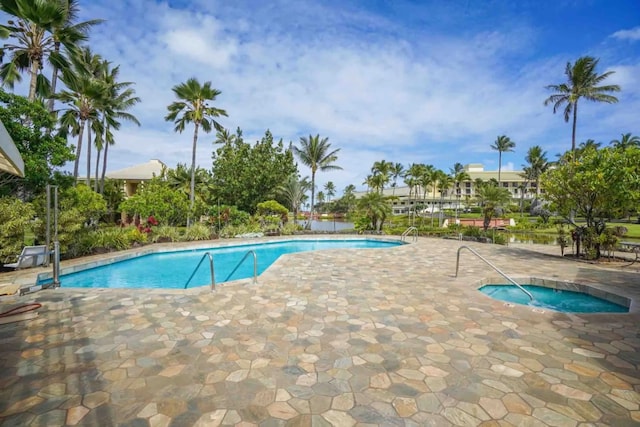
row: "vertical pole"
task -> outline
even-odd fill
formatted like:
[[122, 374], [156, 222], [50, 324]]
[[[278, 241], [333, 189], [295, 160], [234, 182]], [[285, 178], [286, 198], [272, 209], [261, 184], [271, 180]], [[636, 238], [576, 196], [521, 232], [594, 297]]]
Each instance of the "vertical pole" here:
[[[51, 186], [47, 183], [46, 190], [46, 233], [45, 231], [46, 239], [45, 243], [46, 245], [46, 250], [49, 251], [50, 249], [50, 245], [51, 241], [50, 236], [50, 221], [51, 199]], [[49, 253], [46, 258], [46, 265], [48, 266], [50, 259]]]
[[54, 249], [53, 272], [53, 285], [59, 287], [60, 285], [59, 275], [60, 273], [60, 245], [58, 239], [58, 186], [54, 186]]

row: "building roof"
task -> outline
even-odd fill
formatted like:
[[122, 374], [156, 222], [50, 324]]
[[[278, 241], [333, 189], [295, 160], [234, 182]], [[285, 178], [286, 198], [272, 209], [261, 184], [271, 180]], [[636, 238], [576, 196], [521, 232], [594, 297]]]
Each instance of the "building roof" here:
[[107, 173], [106, 177], [110, 179], [133, 180], [133, 181], [138, 180], [138, 181], [149, 180], [156, 176], [160, 176], [164, 167], [166, 169], [166, 165], [162, 162], [156, 159], [149, 160], [149, 162]]
[[24, 177], [24, 162], [17, 148], [2, 122], [0, 120], [0, 171], [6, 172], [17, 176]]

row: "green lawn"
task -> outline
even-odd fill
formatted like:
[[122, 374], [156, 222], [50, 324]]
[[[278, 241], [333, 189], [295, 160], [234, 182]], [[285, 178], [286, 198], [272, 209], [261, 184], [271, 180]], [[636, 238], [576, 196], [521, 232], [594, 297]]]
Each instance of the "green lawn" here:
[[[608, 222], [606, 227], [610, 227], [619, 226], [626, 227], [628, 231], [626, 235], [622, 237], [622, 241], [625, 238], [636, 238], [640, 239], [640, 224], [623, 222], [625, 223], [615, 222]], [[530, 232], [536, 233], [547, 234], [557, 234], [557, 227], [553, 226], [543, 228], [538, 228]]]

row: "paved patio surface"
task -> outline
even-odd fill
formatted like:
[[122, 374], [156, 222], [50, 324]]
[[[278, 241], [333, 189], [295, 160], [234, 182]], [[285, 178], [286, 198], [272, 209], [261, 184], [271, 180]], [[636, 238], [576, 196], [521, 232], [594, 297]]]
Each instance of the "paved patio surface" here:
[[283, 256], [259, 278], [258, 286], [242, 281], [220, 286], [215, 293], [203, 287], [186, 291], [152, 290], [83, 290], [62, 288], [0, 299], [0, 311], [35, 300], [43, 305], [35, 319], [0, 326], [0, 424], [22, 426], [86, 425], [151, 426], [525, 426], [640, 425], [640, 274], [637, 267], [606, 267], [559, 258], [558, 247], [471, 245], [510, 275], [590, 284], [634, 299], [630, 314], [565, 314], [495, 301], [475, 290], [480, 280], [496, 274], [468, 253], [464, 256], [458, 278], [453, 278], [458, 241], [422, 238], [416, 243], [390, 249], [319, 251]]

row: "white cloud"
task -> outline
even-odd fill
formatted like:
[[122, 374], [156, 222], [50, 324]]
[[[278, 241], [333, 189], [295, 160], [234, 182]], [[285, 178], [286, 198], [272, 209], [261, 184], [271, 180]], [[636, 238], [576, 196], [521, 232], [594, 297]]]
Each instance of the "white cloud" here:
[[[189, 128], [182, 134], [173, 133], [173, 125], [164, 121], [167, 106], [175, 99], [171, 87], [193, 76], [223, 91], [215, 105], [228, 111], [230, 117], [219, 120], [227, 128], [241, 127], [248, 141], [260, 138], [268, 127], [276, 139], [297, 142], [301, 136], [318, 133], [328, 137], [333, 146], [341, 149], [338, 162], [345, 170], [319, 175], [319, 183], [333, 180], [339, 190], [352, 183], [360, 187], [374, 161], [383, 159], [403, 163], [431, 163], [446, 171], [455, 163], [483, 162], [497, 168], [497, 156], [489, 147], [498, 135], [506, 134], [516, 142], [516, 153], [508, 153], [510, 166], [518, 169], [529, 146], [539, 144], [552, 155], [570, 146], [571, 127], [542, 103], [549, 94], [543, 87], [564, 81], [564, 66], [571, 55], [532, 55], [538, 32], [520, 20], [506, 21], [491, 31], [466, 28], [445, 33], [424, 28], [405, 29], [401, 22], [347, 5], [332, 7], [317, 2], [202, 2], [198, 7], [182, 8], [150, 0], [122, 1], [87, 2], [84, 19], [100, 16], [108, 20], [92, 33], [91, 43], [95, 50], [121, 66], [122, 79], [136, 82], [136, 89], [143, 102], [132, 111], [143, 123], [142, 129], [125, 124], [111, 153], [111, 170], [157, 157], [172, 166], [190, 161], [191, 135]], [[638, 100], [638, 65], [608, 63], [617, 73], [610, 79], [624, 87], [620, 105], [592, 107], [585, 103], [578, 122], [579, 138], [610, 134], [611, 139], [637, 122]], [[197, 162], [208, 169], [211, 165], [212, 135], [200, 134]]]
[[635, 41], [640, 40], [640, 26], [631, 29], [625, 30], [620, 30], [612, 34], [611, 37], [616, 38], [622, 40], [628, 40]]

